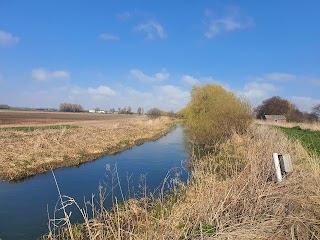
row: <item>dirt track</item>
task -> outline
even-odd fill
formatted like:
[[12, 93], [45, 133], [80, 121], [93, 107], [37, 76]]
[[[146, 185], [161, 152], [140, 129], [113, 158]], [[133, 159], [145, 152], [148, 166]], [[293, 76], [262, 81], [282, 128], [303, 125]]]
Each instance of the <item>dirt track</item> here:
[[76, 113], [54, 112], [28, 111], [0, 110], [0, 126], [2, 125], [15, 124], [13, 125], [22, 124], [26, 125], [37, 124], [50, 124], [70, 122], [88, 121], [97, 120], [111, 120], [124, 119], [136, 117], [132, 115], [106, 114], [84, 113]]

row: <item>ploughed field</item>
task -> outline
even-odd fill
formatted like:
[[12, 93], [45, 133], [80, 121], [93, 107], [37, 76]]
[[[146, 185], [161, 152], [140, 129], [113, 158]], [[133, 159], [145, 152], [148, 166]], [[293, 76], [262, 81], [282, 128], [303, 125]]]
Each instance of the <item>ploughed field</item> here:
[[149, 140], [158, 138], [168, 132], [173, 123], [172, 119], [165, 117], [154, 119], [150, 119], [145, 116], [130, 115], [75, 113], [16, 111], [0, 111], [0, 179], [9, 180], [19, 179], [48, 171], [59, 167], [74, 166], [84, 162], [90, 161], [107, 154], [112, 154], [118, 152]]
[[67, 122], [81, 121], [92, 120], [115, 120], [119, 119], [132, 118], [132, 115], [107, 114], [80, 113], [51, 112], [31, 111], [22, 111], [4, 110], [0, 110], [0, 126], [10, 124], [31, 124], [36, 123], [51, 124]]

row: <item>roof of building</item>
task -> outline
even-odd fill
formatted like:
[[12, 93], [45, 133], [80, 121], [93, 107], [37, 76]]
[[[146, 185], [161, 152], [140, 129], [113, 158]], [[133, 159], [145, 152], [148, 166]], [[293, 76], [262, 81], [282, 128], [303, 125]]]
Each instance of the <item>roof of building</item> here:
[[286, 117], [283, 115], [265, 115], [266, 120], [286, 120]]

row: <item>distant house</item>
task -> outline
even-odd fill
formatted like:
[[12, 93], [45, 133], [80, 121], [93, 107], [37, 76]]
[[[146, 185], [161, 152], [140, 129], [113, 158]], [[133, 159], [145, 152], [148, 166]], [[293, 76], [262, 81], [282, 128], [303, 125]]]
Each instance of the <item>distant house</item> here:
[[97, 111], [93, 110], [89, 110], [89, 113], [95, 113]]
[[273, 122], [286, 122], [286, 117], [283, 115], [264, 115], [266, 121]]

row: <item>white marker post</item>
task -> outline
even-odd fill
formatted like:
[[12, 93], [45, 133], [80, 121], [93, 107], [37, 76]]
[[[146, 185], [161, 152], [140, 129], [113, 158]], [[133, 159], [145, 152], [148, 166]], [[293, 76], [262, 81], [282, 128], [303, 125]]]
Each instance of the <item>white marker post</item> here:
[[278, 182], [282, 182], [282, 176], [281, 171], [280, 164], [278, 156], [278, 153], [273, 153], [274, 167], [275, 165], [276, 174]]

